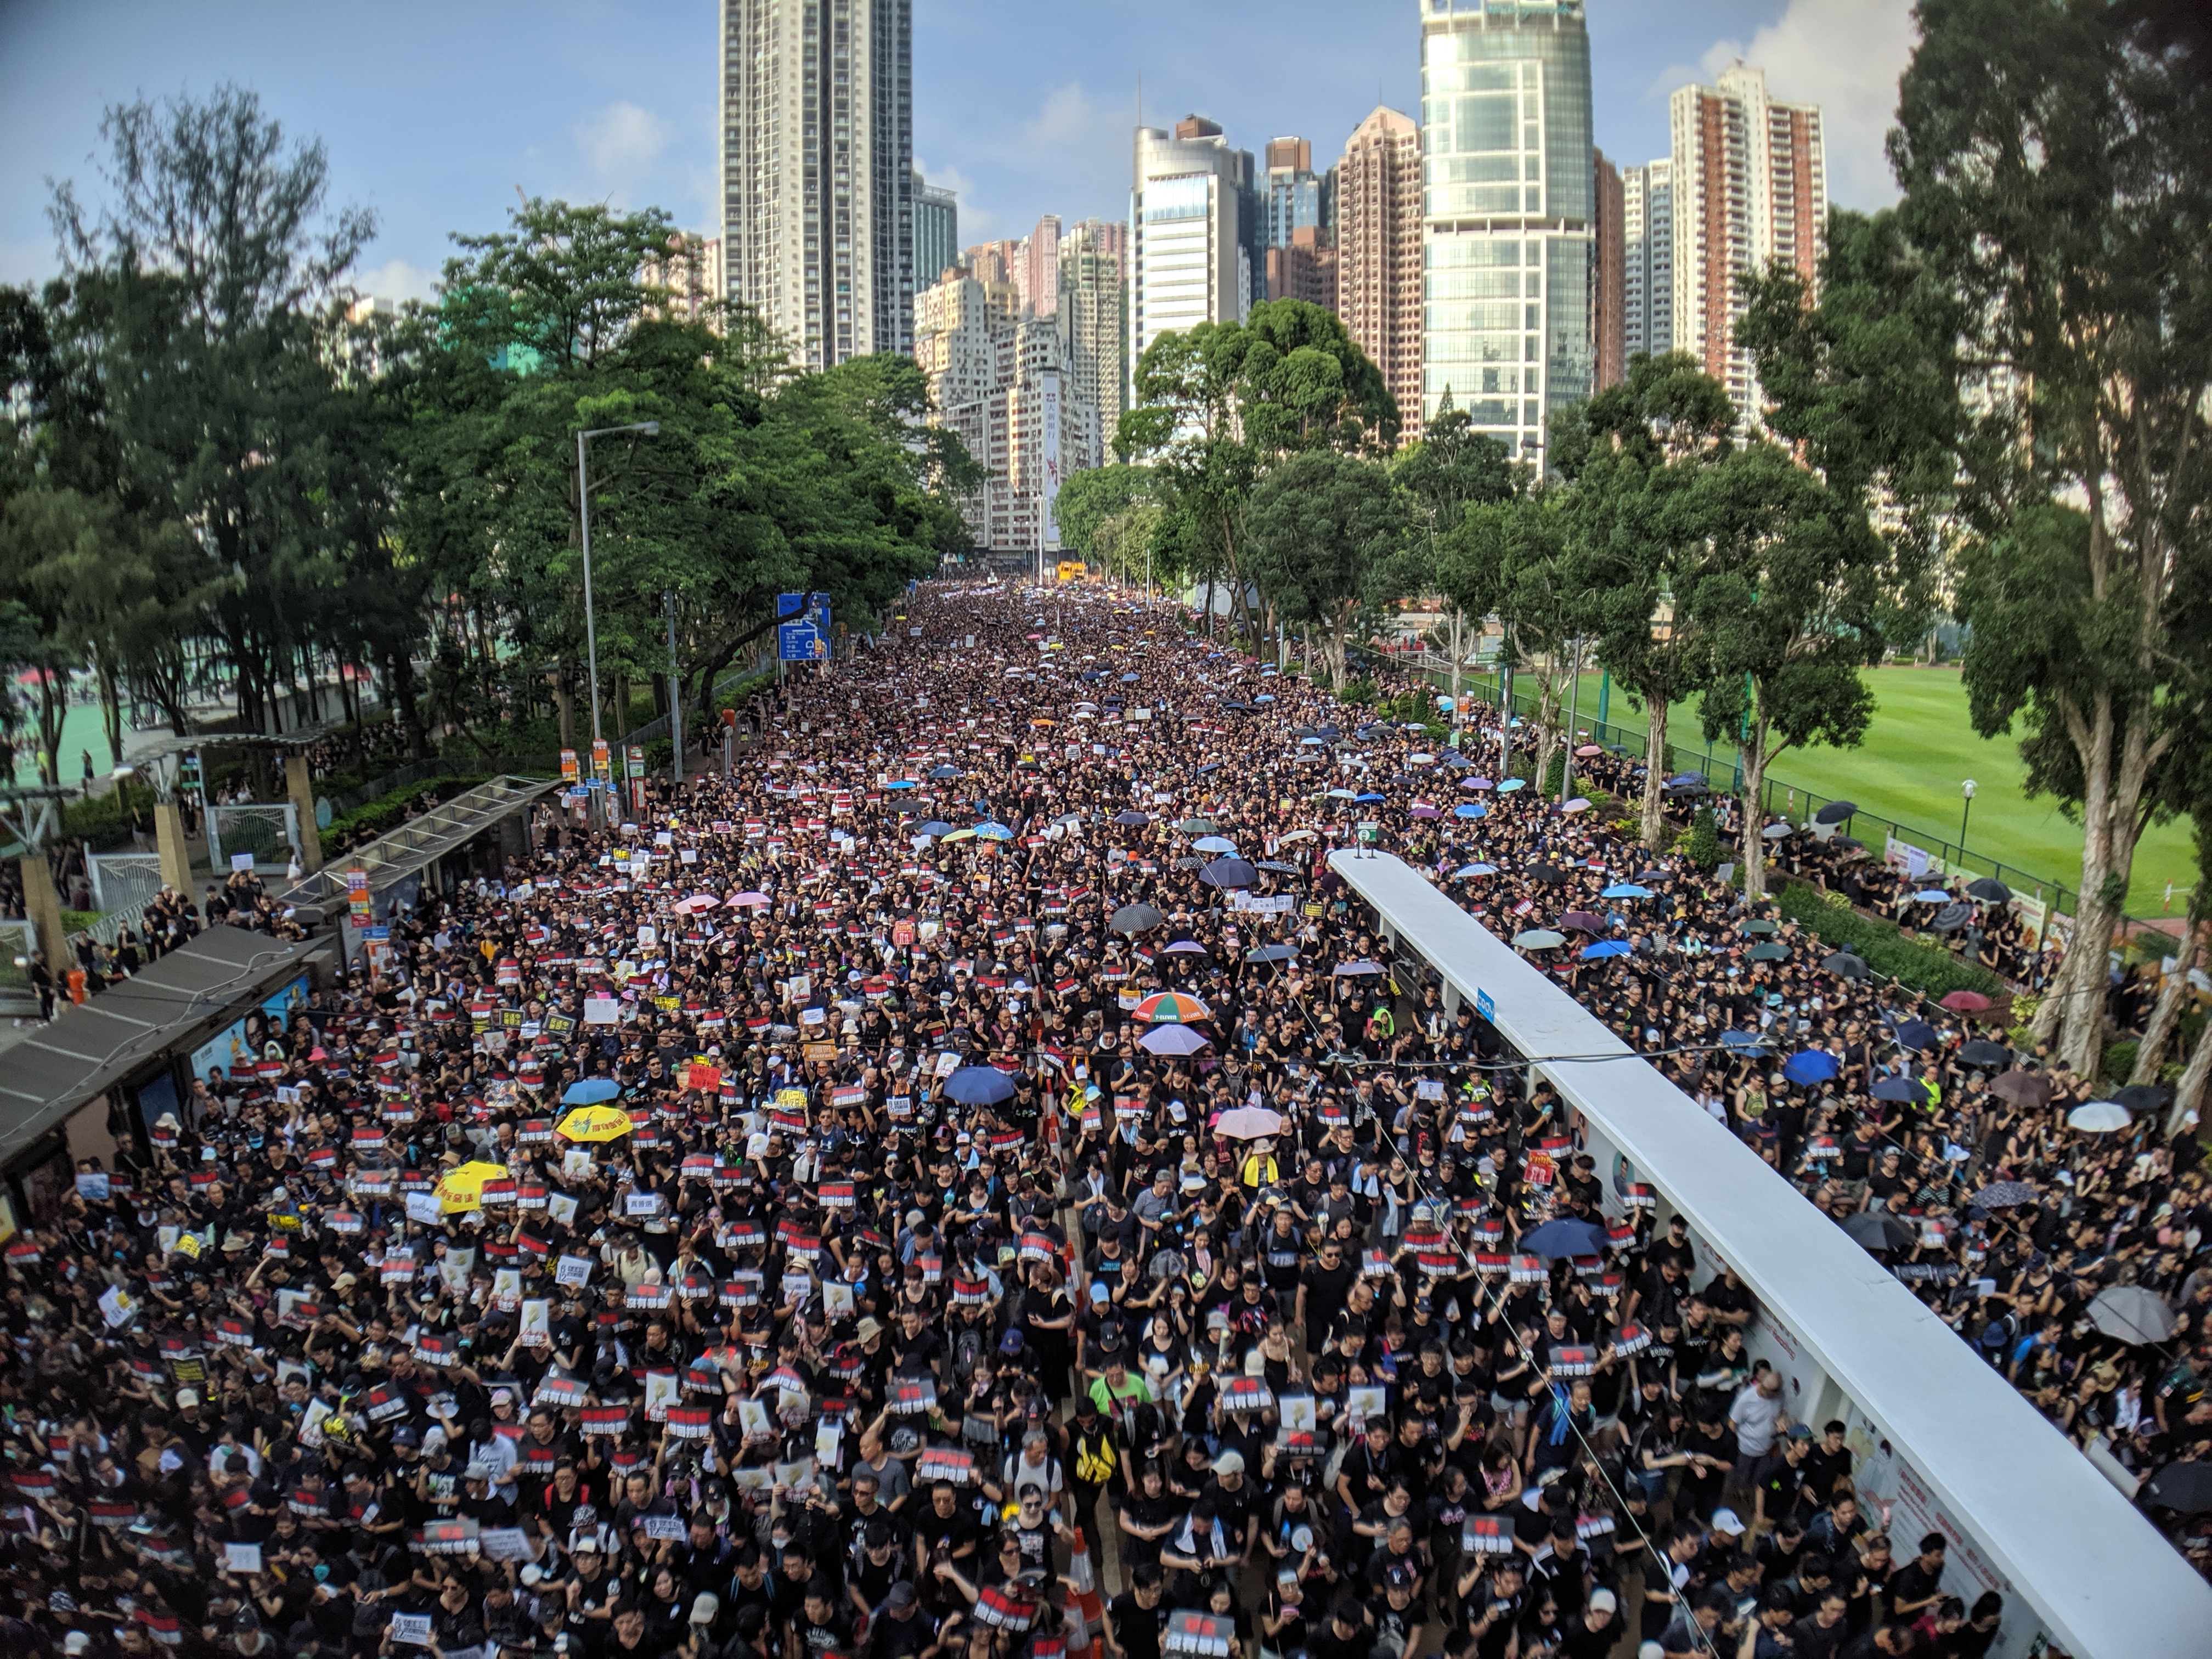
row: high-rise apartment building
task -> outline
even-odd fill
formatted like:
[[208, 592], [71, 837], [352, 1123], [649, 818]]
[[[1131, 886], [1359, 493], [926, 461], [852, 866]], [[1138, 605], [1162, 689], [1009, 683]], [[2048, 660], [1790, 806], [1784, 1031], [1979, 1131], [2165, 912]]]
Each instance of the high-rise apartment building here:
[[670, 235], [665, 257], [646, 262], [639, 276], [645, 286], [668, 290], [665, 298], [649, 307], [649, 313], [707, 322], [719, 330], [722, 320], [714, 307], [726, 295], [722, 243], [719, 238], [678, 232]]
[[819, 369], [869, 352], [910, 350], [914, 295], [911, 0], [720, 0], [721, 229], [728, 295], [754, 307], [790, 344], [799, 366]]
[[1057, 319], [1025, 317], [1015, 286], [957, 275], [917, 296], [915, 356], [928, 381], [933, 406], [933, 422], [955, 431], [989, 476], [962, 509], [978, 544], [993, 550], [1052, 552], [1059, 546], [1049, 505], [1067, 473], [1098, 465], [1102, 449], [1099, 417], [1095, 408], [1068, 395], [1069, 366]]
[[1673, 325], [1674, 345], [1698, 356], [1707, 373], [1723, 381], [1743, 420], [1753, 418], [1759, 401], [1749, 357], [1735, 343], [1735, 325], [1746, 308], [1737, 278], [1778, 260], [1796, 267], [1808, 284], [1815, 283], [1827, 204], [1820, 112], [1817, 106], [1787, 103], [1769, 97], [1764, 70], [1738, 64], [1721, 74], [1716, 85], [1679, 88], [1670, 100], [1673, 184]]
[[1336, 307], [1352, 337], [1377, 366], [1398, 404], [1403, 440], [1419, 436], [1423, 412], [1423, 196], [1419, 125], [1401, 112], [1378, 106], [1352, 132], [1337, 167]]
[[1025, 270], [1023, 286], [1030, 316], [1050, 316], [1055, 313], [1058, 301], [1061, 222], [1057, 216], [1045, 215], [1024, 241], [1023, 251]]
[[1072, 404], [1085, 404], [1096, 410], [1103, 443], [1110, 445], [1123, 405], [1129, 311], [1126, 271], [1127, 227], [1120, 222], [1086, 219], [1067, 228], [1058, 241], [1058, 320], [1066, 350], [1067, 399]]
[[1594, 358], [1594, 391], [1602, 391], [1626, 380], [1626, 349], [1625, 195], [1621, 172], [1599, 151], [1594, 151], [1595, 225], [1593, 250], [1592, 325]]
[[1204, 322], [1240, 321], [1249, 313], [1256, 276], [1264, 272], [1264, 253], [1256, 250], [1258, 228], [1252, 155], [1230, 147], [1216, 124], [1193, 115], [1173, 130], [1139, 126], [1134, 132], [1131, 220], [1129, 371], [1133, 374], [1145, 350], [1163, 333], [1190, 329]]
[[1589, 57], [1583, 0], [1421, 0], [1426, 316], [1421, 410], [1431, 414], [1448, 390], [1482, 429], [1520, 455], [1540, 454], [1549, 413], [1590, 395], [1593, 376], [1589, 285], [1595, 210]]
[[1265, 297], [1270, 300], [1296, 299], [1333, 310], [1336, 309], [1336, 252], [1327, 231], [1317, 226], [1299, 226], [1291, 232], [1289, 242], [1266, 248]]
[[946, 269], [959, 263], [959, 250], [957, 198], [952, 191], [926, 184], [919, 169], [914, 174], [914, 264], [917, 292], [938, 283]]
[[1672, 160], [1660, 159], [1622, 171], [1623, 283], [1623, 349], [1629, 359], [1640, 353], [1657, 356], [1674, 349], [1674, 191]]

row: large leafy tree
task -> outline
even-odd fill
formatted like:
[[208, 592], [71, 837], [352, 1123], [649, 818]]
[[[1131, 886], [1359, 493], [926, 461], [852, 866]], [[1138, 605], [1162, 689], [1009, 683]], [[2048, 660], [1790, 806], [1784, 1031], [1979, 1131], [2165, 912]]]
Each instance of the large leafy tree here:
[[2185, 704], [2172, 693], [2191, 646], [2175, 636], [2176, 599], [2206, 581], [2205, 516], [2212, 448], [2212, 50], [2193, 8], [2075, 0], [1922, 0], [1922, 42], [1904, 79], [1891, 156], [1905, 194], [1899, 214], [1937, 283], [1961, 297], [1971, 380], [1999, 442], [1968, 447], [1962, 466], [1979, 536], [1966, 556], [1958, 611], [1972, 631], [1964, 667], [1976, 727], [1986, 734], [2020, 729], [2032, 787], [2055, 795], [2079, 816], [2084, 836], [2079, 896], [2065, 969], [2039, 1011], [2036, 1027], [2076, 1070], [2093, 1074], [2101, 1051], [2104, 967], [2141, 835], [2160, 796], [2160, 773], [2191, 734], [2176, 720]]
[[1486, 617], [1492, 597], [1485, 591], [1479, 595], [1482, 608], [1469, 611], [1443, 586], [1443, 537], [1459, 523], [1469, 505], [1510, 500], [1522, 482], [1502, 443], [1474, 429], [1466, 411], [1450, 407], [1448, 398], [1418, 441], [1400, 453], [1392, 464], [1393, 477], [1407, 499], [1429, 565], [1425, 585], [1445, 594], [1452, 612], [1452, 695], [1455, 700], [1460, 693], [1467, 622]]
[[1243, 323], [1209, 323], [1160, 337], [1141, 356], [1134, 377], [1135, 406], [1123, 413], [1115, 439], [1116, 452], [1151, 461], [1154, 494], [1163, 507], [1162, 537], [1171, 541], [1176, 562], [1193, 574], [1227, 580], [1236, 614], [1243, 616], [1249, 573], [1243, 568], [1246, 512], [1262, 473], [1290, 454], [1319, 448], [1349, 453], [1386, 451], [1395, 445], [1401, 421], [1382, 375], [1334, 313], [1301, 301], [1261, 301]]
[[1571, 487], [1566, 505], [1574, 580], [1589, 594], [1589, 621], [1596, 659], [1644, 708], [1647, 719], [1646, 769], [1640, 834], [1653, 847], [1661, 838], [1670, 706], [1702, 691], [1710, 677], [1712, 650], [1699, 617], [1676, 598], [1694, 592], [1713, 563], [1716, 527], [1706, 517], [1716, 496], [1703, 486], [1709, 471], [1733, 453], [1734, 412], [1724, 389], [1684, 353], [1634, 358], [1626, 380], [1555, 422], [1549, 459]]
[[1407, 516], [1403, 501], [1380, 462], [1321, 448], [1295, 454], [1267, 475], [1254, 492], [1248, 527], [1248, 573], [1284, 620], [1322, 629], [1334, 684], [1345, 683], [1347, 635], [1359, 611], [1401, 598], [1417, 572], [1406, 556]]

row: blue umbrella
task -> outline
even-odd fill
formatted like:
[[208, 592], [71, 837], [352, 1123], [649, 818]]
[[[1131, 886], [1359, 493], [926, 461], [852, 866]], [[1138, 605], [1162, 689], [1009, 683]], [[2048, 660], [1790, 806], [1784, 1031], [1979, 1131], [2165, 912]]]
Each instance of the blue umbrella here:
[[1650, 890], [1632, 883], [1619, 883], [1609, 886], [1602, 890], [1601, 896], [1607, 899], [1642, 898], [1651, 896]]
[[1251, 864], [1241, 859], [1224, 856], [1201, 867], [1199, 878], [1206, 884], [1218, 888], [1243, 888], [1255, 885], [1257, 874]]
[[1585, 946], [1579, 954], [1584, 960], [1601, 960], [1625, 956], [1631, 953], [1631, 945], [1625, 940], [1601, 940]]
[[1601, 1255], [1607, 1244], [1606, 1231], [1589, 1222], [1562, 1218], [1546, 1223], [1520, 1239], [1521, 1250], [1550, 1260]]
[[1923, 1051], [1935, 1048], [1938, 1036], [1933, 1025], [1925, 1021], [1908, 1020], [1898, 1025], [1895, 1031], [1895, 1039], [1899, 1045], [1907, 1048]]
[[954, 826], [948, 822], [939, 819], [933, 819], [918, 827], [915, 833], [936, 836], [948, 835], [953, 832]]
[[620, 1087], [614, 1080], [606, 1079], [588, 1079], [572, 1084], [564, 1092], [562, 1097], [562, 1103], [569, 1105], [586, 1105], [602, 1103], [616, 1098], [620, 1093]]
[[888, 782], [885, 787], [891, 790], [909, 790], [916, 787], [915, 781], [909, 780], [894, 780]]
[[1893, 1076], [1881, 1078], [1871, 1087], [1869, 1092], [1875, 1099], [1905, 1103], [1921, 1103], [1927, 1097], [1927, 1085], [1920, 1080]]
[[1133, 672], [1123, 673], [1120, 679], [1121, 684], [1133, 684], [1139, 680], [1139, 675]]
[[1831, 1080], [1839, 1074], [1840, 1066], [1832, 1055], [1817, 1049], [1810, 1049], [1790, 1055], [1783, 1066], [1784, 1077], [1792, 1083], [1808, 1085]]
[[1125, 827], [1140, 826], [1150, 823], [1149, 814], [1133, 810], [1127, 810], [1115, 815], [1112, 821], [1115, 824]]
[[1528, 787], [1526, 780], [1516, 778], [1508, 778], [1497, 785], [1498, 793], [1510, 793]]
[[1468, 802], [1461, 805], [1455, 809], [1455, 817], [1462, 819], [1480, 819], [1488, 817], [1489, 808], [1479, 802]]
[[1463, 866], [1455, 872], [1455, 878], [1464, 878], [1486, 876], [1496, 873], [1498, 866], [1482, 862], [1474, 862]]
[[954, 1071], [945, 1083], [945, 1092], [951, 1099], [963, 1105], [978, 1106], [997, 1104], [1011, 1097], [1016, 1090], [1013, 1078], [991, 1066], [969, 1066]]
[[1766, 1051], [1759, 1034], [1743, 1030], [1729, 1030], [1721, 1032], [1719, 1041], [1723, 1047], [1735, 1051], [1753, 1054], [1762, 1054]]
[[994, 822], [987, 822], [976, 826], [975, 833], [979, 838], [997, 841], [1011, 840], [1015, 833], [1007, 826]]
[[1358, 793], [1354, 799], [1357, 804], [1370, 804], [1384, 802], [1387, 798], [1382, 793], [1371, 792]]

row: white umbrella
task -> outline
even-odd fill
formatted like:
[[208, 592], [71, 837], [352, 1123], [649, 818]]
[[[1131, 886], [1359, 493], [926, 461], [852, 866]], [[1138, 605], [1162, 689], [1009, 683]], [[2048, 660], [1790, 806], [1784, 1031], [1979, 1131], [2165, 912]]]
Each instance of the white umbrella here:
[[2098, 1330], [2130, 1344], [2140, 1346], [2164, 1342], [2175, 1329], [2175, 1316], [2167, 1304], [2154, 1291], [2142, 1285], [2124, 1285], [2106, 1288], [2092, 1301], [2087, 1314]]
[[2094, 1101], [2075, 1108], [2068, 1114], [2067, 1121], [2069, 1127], [2087, 1133], [2099, 1133], [2126, 1129], [2132, 1121], [2131, 1115], [2125, 1107], [2112, 1101]]
[[1285, 1121], [1280, 1115], [1264, 1108], [1243, 1106], [1223, 1113], [1212, 1126], [1218, 1134], [1233, 1139], [1253, 1139], [1276, 1134], [1283, 1128]]

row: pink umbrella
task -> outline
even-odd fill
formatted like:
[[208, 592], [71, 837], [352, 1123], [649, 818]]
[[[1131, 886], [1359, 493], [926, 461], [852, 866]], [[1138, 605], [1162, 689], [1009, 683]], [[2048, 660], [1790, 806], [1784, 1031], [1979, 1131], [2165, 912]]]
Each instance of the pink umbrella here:
[[725, 902], [728, 908], [765, 907], [771, 902], [766, 895], [755, 891], [733, 895]]

